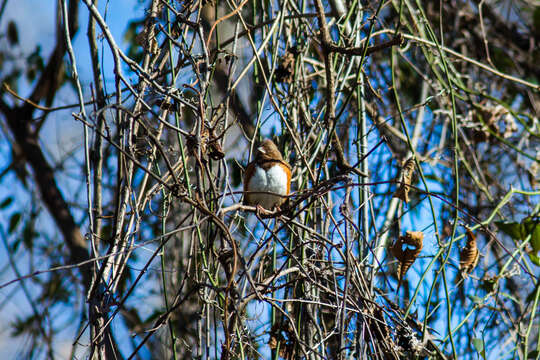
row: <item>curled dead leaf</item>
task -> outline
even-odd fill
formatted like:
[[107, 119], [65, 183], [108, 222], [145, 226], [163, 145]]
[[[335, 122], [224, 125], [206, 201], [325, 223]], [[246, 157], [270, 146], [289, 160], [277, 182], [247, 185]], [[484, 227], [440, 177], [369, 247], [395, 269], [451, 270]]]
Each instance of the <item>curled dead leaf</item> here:
[[423, 245], [423, 240], [424, 234], [420, 231], [407, 231], [405, 236], [400, 236], [396, 242], [390, 247], [390, 251], [399, 262], [397, 271], [398, 273], [398, 284], [397, 291], [399, 291], [402, 281], [406, 273], [421, 252]]
[[[483, 105], [477, 104], [470, 114], [470, 119], [474, 127], [473, 140], [478, 143], [487, 141], [491, 138], [492, 133], [505, 136], [503, 137], [511, 136], [514, 132], [515, 123], [512, 124], [514, 117], [506, 118], [508, 111], [504, 106], [485, 103]], [[503, 135], [500, 121], [501, 119], [505, 126], [505, 130]]]
[[393, 196], [394, 197], [398, 198], [404, 202], [407, 203], [409, 200], [408, 194], [410, 189], [412, 178], [415, 168], [415, 161], [413, 156], [405, 161], [401, 169], [401, 172], [399, 178], [399, 186]]
[[275, 72], [275, 76], [276, 82], [280, 82], [291, 84], [294, 78], [295, 62], [295, 56], [299, 53], [297, 47], [290, 47], [286, 52], [281, 59], [280, 64]]
[[273, 350], [277, 348], [278, 342], [277, 338], [273, 335], [272, 335], [269, 340], [268, 344], [270, 349]]
[[467, 236], [467, 242], [465, 247], [461, 250], [460, 255], [460, 270], [463, 274], [467, 274], [471, 273], [476, 266], [478, 262], [479, 256], [479, 252], [477, 247], [476, 238], [475, 236], [469, 228], [466, 228]]

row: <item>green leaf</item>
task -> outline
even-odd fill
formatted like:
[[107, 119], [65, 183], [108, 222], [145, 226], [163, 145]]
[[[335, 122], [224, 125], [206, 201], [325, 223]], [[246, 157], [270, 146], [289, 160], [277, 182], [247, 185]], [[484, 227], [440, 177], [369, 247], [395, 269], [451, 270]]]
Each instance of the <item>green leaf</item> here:
[[500, 230], [511, 237], [516, 240], [523, 240], [523, 236], [524, 230], [521, 223], [517, 222], [511, 222], [498, 221], [494, 222], [497, 227]]
[[37, 235], [37, 234], [35, 230], [35, 226], [34, 221], [31, 220], [26, 222], [22, 232], [22, 239], [24, 244], [27, 249], [31, 249], [33, 246], [33, 240]]
[[513, 65], [512, 60], [509, 54], [506, 49], [493, 46], [494, 47], [490, 47], [491, 51], [491, 57], [494, 64], [496, 68], [501, 70], [502, 71], [508, 71], [513, 68]]
[[479, 338], [473, 338], [472, 340], [474, 348], [475, 348], [477, 352], [481, 355], [483, 359], [486, 359], [486, 355], [484, 347], [484, 343], [483, 339]]
[[21, 240], [22, 239], [18, 238], [11, 244], [11, 251], [13, 254], [17, 252], [18, 249], [20, 244], [21, 244]]
[[508, 222], [498, 221], [494, 223], [500, 230], [517, 241], [524, 241], [530, 234], [530, 243], [533, 250], [528, 254], [532, 263], [540, 267], [540, 257], [537, 255], [540, 250], [540, 221], [536, 218], [526, 218], [521, 223], [515, 222]]
[[45, 65], [43, 57], [41, 55], [41, 46], [37, 45], [33, 52], [29, 55], [28, 55], [26, 59], [28, 69], [29, 68], [35, 69], [37, 71], [41, 71], [44, 69]]
[[17, 315], [16, 320], [10, 323], [11, 329], [11, 335], [15, 337], [20, 335], [27, 334], [34, 335], [39, 333], [39, 325], [43, 319], [40, 318], [39, 315], [34, 314], [27, 317], [21, 317]]
[[37, 72], [35, 68], [28, 68], [26, 71], [26, 77], [29, 82], [33, 81], [36, 78]]
[[9, 196], [0, 203], [0, 209], [4, 209], [10, 205], [13, 201], [14, 200], [13, 197]]
[[535, 265], [540, 266], [540, 257], [533, 253], [528, 253], [528, 254], [530, 258], [531, 262], [533, 262]]
[[540, 6], [536, 6], [536, 7], [533, 13], [533, 22], [536, 32], [540, 33]]
[[51, 277], [44, 282], [42, 289], [42, 293], [40, 297], [38, 297], [38, 301], [42, 303], [46, 303], [51, 301], [56, 302], [68, 303], [71, 293], [67, 287], [68, 283], [63, 276], [58, 273], [54, 273]]
[[13, 21], [9, 21], [7, 28], [7, 37], [8, 41], [11, 46], [18, 44], [19, 40], [19, 37], [16, 23]]
[[533, 251], [536, 255], [540, 249], [540, 221], [537, 219], [528, 219], [523, 221], [523, 225], [526, 232], [526, 236], [531, 235], [530, 243], [533, 249]]
[[9, 234], [13, 233], [13, 232], [21, 221], [22, 215], [20, 212], [17, 212], [12, 215], [9, 222], [8, 233]]

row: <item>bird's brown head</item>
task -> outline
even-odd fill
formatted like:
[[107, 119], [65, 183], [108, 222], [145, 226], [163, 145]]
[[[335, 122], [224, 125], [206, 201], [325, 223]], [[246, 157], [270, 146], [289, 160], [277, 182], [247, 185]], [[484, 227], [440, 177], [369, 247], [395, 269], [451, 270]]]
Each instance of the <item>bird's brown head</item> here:
[[284, 161], [281, 153], [273, 141], [269, 139], [265, 139], [258, 147], [256, 153], [256, 162], [275, 161]]

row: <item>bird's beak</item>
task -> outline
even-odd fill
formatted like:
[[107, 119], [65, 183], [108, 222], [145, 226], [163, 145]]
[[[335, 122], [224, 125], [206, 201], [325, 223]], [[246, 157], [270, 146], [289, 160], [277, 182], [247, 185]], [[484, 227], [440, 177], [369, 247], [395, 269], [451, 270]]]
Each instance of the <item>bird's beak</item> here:
[[258, 152], [259, 152], [263, 154], [266, 154], [265, 149], [264, 151], [263, 147], [259, 147], [257, 148]]

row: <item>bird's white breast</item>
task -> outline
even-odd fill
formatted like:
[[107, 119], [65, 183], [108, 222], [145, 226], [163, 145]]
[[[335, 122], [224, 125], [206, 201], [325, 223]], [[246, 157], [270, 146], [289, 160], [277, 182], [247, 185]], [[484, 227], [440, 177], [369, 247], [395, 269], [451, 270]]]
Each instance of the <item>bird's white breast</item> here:
[[[253, 175], [250, 180], [248, 187], [250, 191], [261, 191], [270, 192], [282, 195], [287, 195], [287, 175], [282, 166], [276, 165], [266, 171], [257, 165]], [[250, 198], [252, 203], [261, 205], [264, 208], [271, 209], [282, 199], [281, 197], [268, 194], [250, 194]]]

